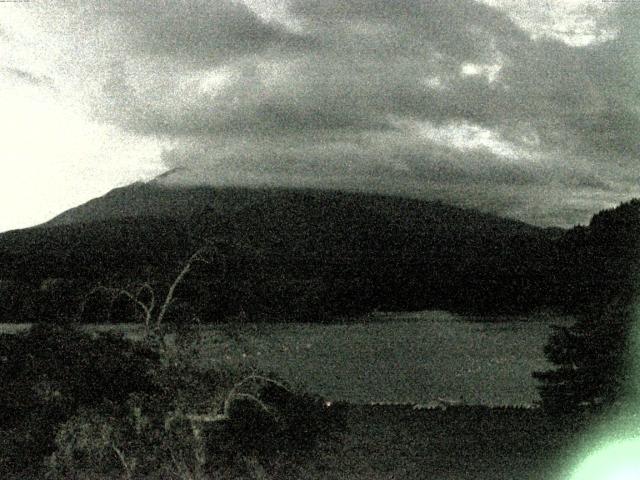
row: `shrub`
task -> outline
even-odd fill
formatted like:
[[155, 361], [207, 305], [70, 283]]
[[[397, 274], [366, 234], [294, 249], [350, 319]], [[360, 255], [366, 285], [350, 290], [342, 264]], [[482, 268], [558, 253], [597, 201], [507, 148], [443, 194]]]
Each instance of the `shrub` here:
[[[47, 462], [49, 476], [56, 479], [85, 478], [90, 473], [105, 476], [123, 474], [128, 478], [208, 478], [247, 473], [246, 468], [267, 470], [313, 450], [321, 438], [334, 439], [335, 432], [339, 431], [338, 422], [329, 415], [322, 401], [309, 396], [293, 393], [287, 388], [269, 380], [258, 386], [259, 380], [249, 376], [248, 381], [235, 384], [244, 388], [225, 388], [227, 396], [217, 410], [209, 413], [192, 414], [195, 405], [204, 403], [204, 399], [192, 391], [188, 402], [184, 401], [186, 393], [181, 386], [178, 396], [149, 395], [133, 395], [125, 406], [104, 405], [80, 412], [61, 425], [56, 434], [56, 449]], [[219, 389], [214, 388], [211, 393], [217, 396]]]
[[201, 331], [185, 328], [176, 333], [174, 342], [134, 342], [114, 333], [88, 334], [70, 326], [37, 325], [25, 333], [0, 337], [0, 373], [5, 381], [5, 387], [0, 394], [2, 447], [0, 463], [5, 472], [23, 470], [37, 462], [46, 468], [49, 478], [69, 479], [100, 478], [202, 478], [222, 472], [237, 473], [247, 468], [267, 468], [275, 462], [314, 450], [321, 437], [332, 439], [340, 423], [330, 417], [321, 399], [295, 391], [281, 382], [251, 373], [232, 364], [217, 364], [215, 369], [202, 369], [196, 355], [200, 350]]
[[192, 426], [184, 417], [162, 422], [161, 418], [143, 410], [133, 401], [124, 406], [105, 405], [81, 411], [62, 424], [56, 434], [55, 442], [56, 450], [46, 460], [47, 476], [52, 479], [123, 478], [165, 479], [170, 478], [200, 478], [204, 473], [204, 444], [193, 432]]
[[[27, 449], [33, 456], [41, 456], [52, 451], [56, 427], [72, 416], [81, 407], [90, 407], [104, 402], [121, 403], [133, 392], [150, 392], [154, 387], [150, 371], [160, 361], [156, 352], [126, 340], [120, 335], [105, 333], [93, 336], [69, 326], [38, 324], [26, 332], [13, 335], [0, 335], [0, 376], [3, 380], [3, 387], [0, 393], [0, 430], [14, 429], [13, 442], [17, 456], [10, 462], [19, 465], [29, 460], [19, 453], [21, 449]], [[0, 455], [13, 455], [5, 450]]]

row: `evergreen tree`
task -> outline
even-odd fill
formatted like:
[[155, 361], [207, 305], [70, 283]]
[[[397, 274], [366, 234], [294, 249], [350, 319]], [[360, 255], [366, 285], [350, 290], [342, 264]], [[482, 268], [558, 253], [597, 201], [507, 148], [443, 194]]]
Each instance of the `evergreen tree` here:
[[541, 382], [538, 386], [544, 408], [556, 411], [573, 411], [583, 406], [605, 406], [626, 398], [634, 384], [634, 339], [633, 330], [636, 319], [636, 308], [637, 302], [640, 229], [640, 201], [633, 200], [614, 209], [601, 212], [592, 218], [586, 237], [588, 241], [584, 251], [593, 253], [583, 256], [582, 261], [588, 263], [588, 268], [577, 268], [581, 272], [587, 272], [593, 278], [585, 283], [583, 279], [575, 279], [589, 285], [601, 285], [601, 292], [593, 292], [592, 301], [571, 327], [556, 327], [545, 349], [546, 358], [555, 365], [554, 369], [543, 372], [534, 372], [533, 376]]

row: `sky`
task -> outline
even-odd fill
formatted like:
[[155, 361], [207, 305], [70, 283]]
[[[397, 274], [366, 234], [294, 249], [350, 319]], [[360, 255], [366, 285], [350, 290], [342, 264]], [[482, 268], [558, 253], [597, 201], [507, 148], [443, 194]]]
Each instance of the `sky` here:
[[586, 224], [594, 213], [640, 195], [640, 137], [640, 0], [171, 0], [47, 1], [0, 2], [0, 231], [31, 226], [115, 188], [181, 167], [164, 181], [174, 184], [267, 185], [345, 189], [441, 200], [544, 226]]

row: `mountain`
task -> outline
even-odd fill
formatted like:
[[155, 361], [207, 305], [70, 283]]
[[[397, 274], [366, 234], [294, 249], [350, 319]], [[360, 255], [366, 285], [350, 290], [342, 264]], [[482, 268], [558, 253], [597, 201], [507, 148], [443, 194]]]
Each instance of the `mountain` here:
[[[525, 311], [545, 304], [544, 285], [557, 239], [565, 233], [558, 229], [545, 229], [469, 209], [454, 207], [443, 203], [372, 194], [277, 188], [249, 188], [187, 187], [168, 184], [163, 179], [126, 186], [67, 211], [41, 226], [0, 234], [0, 288], [13, 292], [14, 306], [4, 306], [6, 316], [14, 320], [30, 308], [30, 316], [45, 315], [36, 307], [25, 307], [21, 292], [30, 292], [35, 297], [75, 294], [74, 299], [98, 283], [121, 284], [148, 279], [160, 288], [167, 285], [189, 255], [207, 242], [215, 242], [216, 253], [210, 263], [197, 267], [182, 287], [181, 298], [198, 304], [198, 315], [211, 319], [237, 312], [240, 308], [255, 315], [309, 318], [374, 309], [404, 309], [441, 308], [458, 311], [488, 312]], [[60, 285], [56, 293], [43, 293], [51, 284]]]
[[[501, 234], [537, 234], [547, 230], [515, 220], [506, 219], [474, 210], [450, 206], [438, 201], [432, 202], [382, 195], [322, 190], [268, 188], [208, 187], [204, 186], [188, 187], [167, 186], [155, 181], [144, 183], [140, 182], [124, 187], [115, 189], [103, 196], [64, 212], [38, 228], [116, 220], [132, 217], [190, 217], [204, 212], [215, 215], [234, 214], [239, 211], [252, 212], [269, 212], [276, 217], [293, 209], [300, 215], [301, 222], [305, 216], [312, 216], [320, 210], [324, 213], [339, 213], [349, 218], [368, 212], [382, 220], [405, 224], [410, 228], [424, 228], [425, 222], [432, 221], [437, 225], [457, 228], [485, 230]], [[334, 223], [336, 219], [327, 219], [327, 222]]]

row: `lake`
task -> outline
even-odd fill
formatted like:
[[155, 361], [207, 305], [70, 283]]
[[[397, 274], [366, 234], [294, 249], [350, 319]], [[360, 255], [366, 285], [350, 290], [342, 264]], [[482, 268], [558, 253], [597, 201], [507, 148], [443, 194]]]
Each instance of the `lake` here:
[[552, 366], [544, 357], [543, 351], [553, 324], [570, 325], [573, 321], [567, 318], [543, 319], [523, 319], [490, 323], [473, 321], [442, 312], [423, 312], [406, 314], [381, 314], [362, 322], [328, 325], [296, 324], [274, 324], [260, 327], [256, 333], [248, 334], [246, 340], [247, 349], [259, 369], [275, 373], [292, 383], [332, 400], [341, 400], [359, 403], [382, 402], [427, 403], [440, 397], [455, 399], [462, 397], [467, 404], [502, 405], [531, 404], [539, 399], [535, 380], [531, 378], [531, 371], [548, 369]]
[[[310, 324], [271, 324], [254, 326], [249, 323], [243, 331], [242, 351], [247, 354], [243, 361], [263, 371], [273, 373], [293, 384], [331, 400], [360, 403], [381, 402], [405, 402], [425, 404], [440, 397], [455, 399], [463, 398], [467, 404], [499, 405], [531, 404], [538, 400], [535, 380], [531, 378], [531, 372], [551, 368], [542, 351], [554, 324], [569, 326], [572, 320], [568, 318], [531, 317], [499, 322], [480, 322], [443, 312], [377, 314], [358, 321], [341, 324], [318, 325]], [[233, 351], [211, 340], [202, 360], [205, 364], [216, 364], [222, 355], [238, 356], [238, 350]], [[135, 337], [140, 326], [124, 325], [120, 326], [94, 326], [90, 329], [120, 329]], [[208, 337], [216, 337], [216, 326], [206, 327]], [[4, 331], [15, 331], [23, 327], [2, 326]]]

